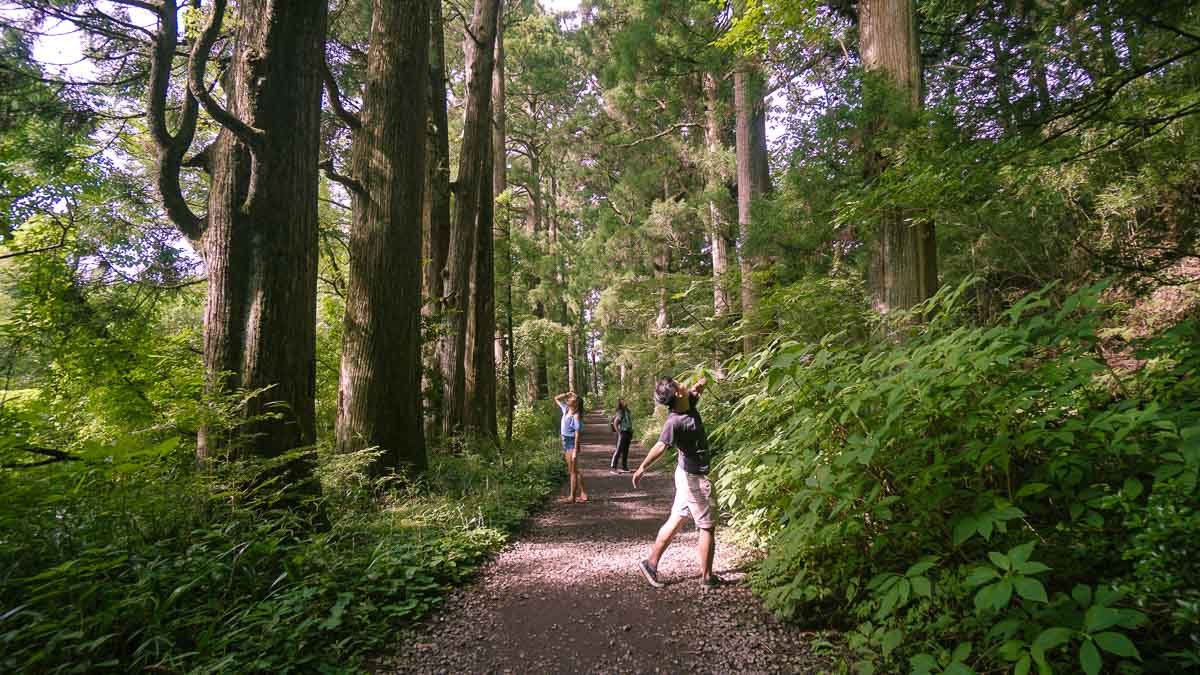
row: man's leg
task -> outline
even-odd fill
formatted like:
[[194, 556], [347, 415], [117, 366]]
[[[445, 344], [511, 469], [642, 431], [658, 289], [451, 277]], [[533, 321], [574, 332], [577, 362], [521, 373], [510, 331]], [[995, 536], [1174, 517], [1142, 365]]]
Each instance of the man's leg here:
[[621, 465], [622, 470], [628, 471], [628, 454], [632, 436], [632, 432], [621, 432], [618, 443], [618, 451], [620, 455]]
[[678, 531], [682, 526], [686, 520], [686, 516], [680, 516], [673, 513], [670, 518], [661, 526], [651, 550], [649, 557], [647, 559], [653, 568], [657, 569], [658, 564], [661, 557]]
[[708, 579], [712, 574], [712, 570], [715, 551], [715, 538], [714, 529], [710, 527], [708, 528], [698, 528], [698, 548], [697, 546], [698, 559], [701, 569], [701, 579]]

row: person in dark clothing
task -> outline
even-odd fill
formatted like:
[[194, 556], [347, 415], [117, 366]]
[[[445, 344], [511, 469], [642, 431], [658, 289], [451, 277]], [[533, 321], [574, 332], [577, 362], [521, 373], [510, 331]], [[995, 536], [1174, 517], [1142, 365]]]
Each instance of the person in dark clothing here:
[[611, 428], [617, 433], [616, 445], [610, 461], [610, 473], [618, 473], [618, 460], [620, 460], [621, 467], [619, 472], [628, 474], [628, 451], [631, 443], [633, 432], [632, 416], [623, 398], [618, 400], [616, 413], [610, 423]]
[[690, 390], [671, 378], [663, 378], [656, 384], [655, 401], [668, 407], [669, 412], [658, 442], [646, 456], [632, 478], [635, 489], [646, 470], [671, 446], [678, 451], [678, 464], [675, 471], [675, 498], [669, 518], [661, 527], [647, 559], [639, 561], [639, 570], [650, 584], [657, 588], [665, 585], [658, 579], [657, 568], [661, 557], [679, 530], [690, 516], [699, 532], [697, 551], [703, 586], [712, 588], [725, 582], [712, 571], [715, 549], [715, 534], [716, 505], [709, 477], [710, 454], [707, 436], [697, 406], [700, 395], [707, 382], [703, 378]]

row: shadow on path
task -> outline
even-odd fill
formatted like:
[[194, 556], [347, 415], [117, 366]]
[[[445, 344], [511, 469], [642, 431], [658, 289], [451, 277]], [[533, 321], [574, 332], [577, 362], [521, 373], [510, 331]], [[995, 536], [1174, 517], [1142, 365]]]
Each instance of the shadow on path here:
[[[390, 663], [380, 664], [381, 672], [422, 673], [728, 673], [732, 672], [781, 673], [814, 672], [829, 668], [831, 656], [812, 653], [821, 637], [776, 623], [744, 586], [737, 551], [719, 540], [715, 570], [734, 584], [718, 589], [705, 589], [699, 584], [695, 532], [689, 523], [662, 559], [658, 576], [668, 585], [660, 590], [650, 587], [636, 570], [672, 506], [674, 466], [660, 460], [635, 491], [629, 474], [609, 474], [608, 463], [614, 439], [604, 416], [595, 414], [586, 417], [579, 461], [591, 501], [584, 503], [553, 503], [533, 521], [527, 530], [485, 567], [473, 583], [453, 593], [442, 611], [400, 638], [399, 653]], [[646, 451], [636, 443], [630, 450], [630, 467], [637, 467]]]

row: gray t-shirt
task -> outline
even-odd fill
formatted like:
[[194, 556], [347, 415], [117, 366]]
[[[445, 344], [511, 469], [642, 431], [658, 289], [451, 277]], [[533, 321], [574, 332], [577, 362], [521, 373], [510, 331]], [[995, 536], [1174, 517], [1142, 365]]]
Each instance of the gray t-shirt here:
[[689, 410], [682, 412], [670, 411], [659, 438], [659, 442], [677, 449], [680, 467], [690, 474], [706, 475], [710, 468], [710, 456], [707, 436], [699, 413], [697, 409], [698, 395], [692, 394], [689, 399], [690, 403]]

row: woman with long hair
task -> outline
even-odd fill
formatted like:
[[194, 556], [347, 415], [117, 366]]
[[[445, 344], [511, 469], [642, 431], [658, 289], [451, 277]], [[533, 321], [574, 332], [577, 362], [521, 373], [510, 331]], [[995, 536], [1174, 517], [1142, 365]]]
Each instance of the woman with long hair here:
[[563, 451], [568, 471], [570, 487], [569, 502], [588, 502], [588, 497], [581, 474], [577, 465], [577, 454], [581, 442], [583, 399], [573, 391], [560, 394], [554, 398], [563, 414], [560, 423], [560, 434], [562, 438]]

